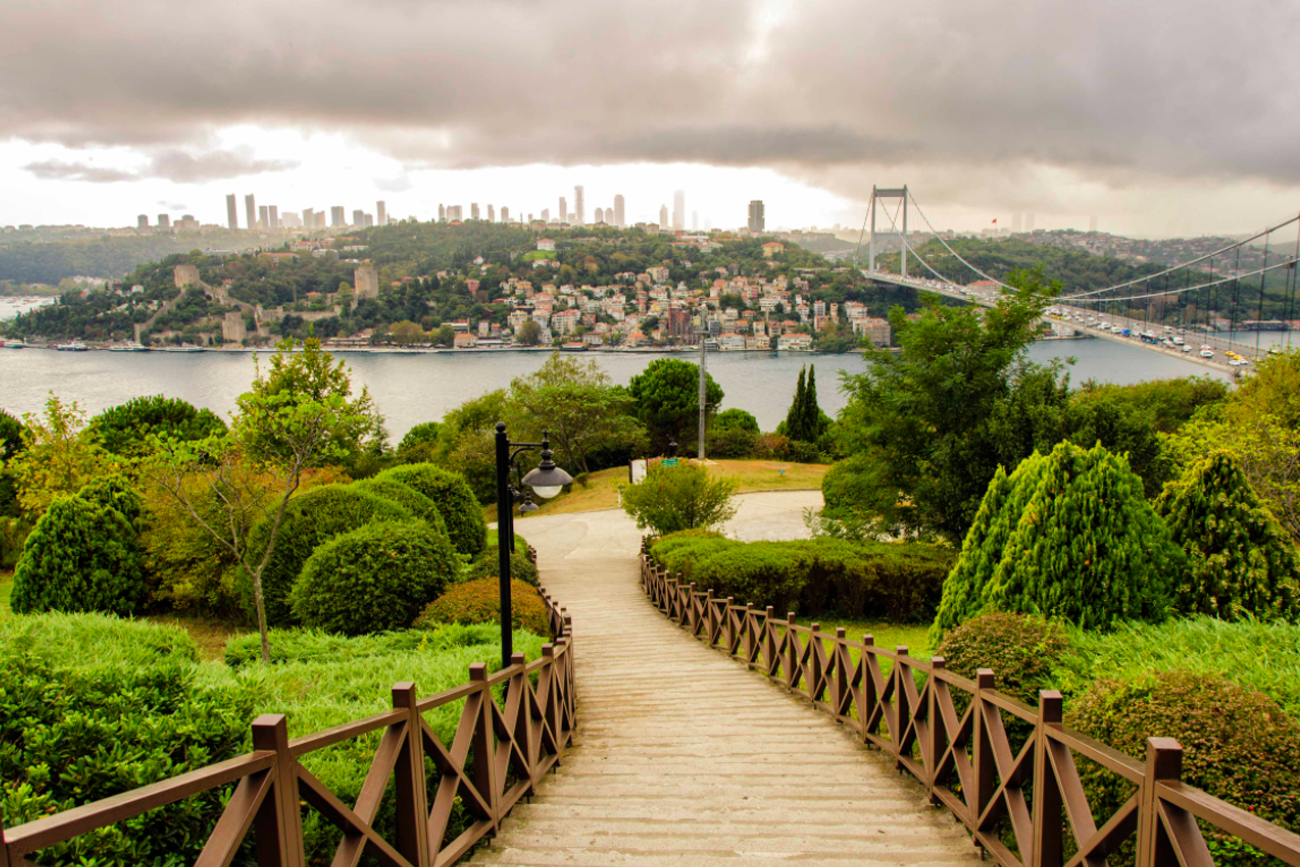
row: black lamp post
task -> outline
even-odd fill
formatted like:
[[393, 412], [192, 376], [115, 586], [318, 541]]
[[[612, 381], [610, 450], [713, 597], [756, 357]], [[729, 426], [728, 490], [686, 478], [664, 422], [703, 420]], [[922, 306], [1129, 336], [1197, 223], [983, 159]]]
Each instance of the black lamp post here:
[[[511, 565], [510, 556], [514, 549], [513, 506], [516, 501], [521, 501], [520, 511], [525, 513], [539, 509], [532, 501], [529, 487], [541, 498], [548, 499], [558, 495], [564, 486], [574, 482], [569, 474], [555, 465], [549, 443], [548, 432], [544, 432], [542, 443], [513, 443], [508, 440], [505, 423], [497, 422], [495, 435], [498, 526], [501, 640], [503, 667], [508, 667], [512, 656]], [[541, 449], [541, 460], [538, 466], [522, 477], [518, 489], [510, 481], [511, 468], [518, 476], [519, 470], [515, 463], [521, 453]]]

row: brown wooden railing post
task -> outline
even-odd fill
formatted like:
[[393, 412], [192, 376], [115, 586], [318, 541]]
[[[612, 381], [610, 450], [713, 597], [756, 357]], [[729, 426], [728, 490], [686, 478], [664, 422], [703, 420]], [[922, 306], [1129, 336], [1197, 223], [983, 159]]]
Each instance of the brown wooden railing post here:
[[1147, 755], [1141, 795], [1137, 860], [1137, 867], [1178, 867], [1178, 859], [1168, 840], [1160, 834], [1159, 802], [1158, 787], [1161, 782], [1180, 781], [1182, 771], [1183, 749], [1177, 740], [1164, 737], [1154, 737], [1147, 740]]
[[1039, 693], [1039, 713], [1034, 735], [1035, 739], [1033, 790], [1034, 794], [1032, 826], [1033, 834], [1031, 867], [1060, 867], [1063, 859], [1061, 814], [1062, 806], [1062, 794], [1051, 765], [1047, 732], [1049, 727], [1061, 725], [1063, 717], [1063, 697], [1057, 690], [1044, 690]]
[[929, 724], [926, 762], [927, 778], [926, 782], [929, 789], [930, 801], [933, 805], [941, 803], [935, 792], [938, 781], [938, 766], [946, 745], [946, 728], [938, 698], [939, 674], [945, 669], [946, 663], [944, 657], [932, 656], [930, 660], [931, 670], [927, 684], [927, 699], [926, 716]]
[[254, 820], [257, 864], [261, 867], [305, 867], [306, 862], [303, 841], [295, 759], [288, 749], [287, 718], [281, 714], [262, 714], [252, 724], [253, 750], [275, 752], [275, 765], [271, 768], [274, 784], [272, 796], [267, 798]]
[[974, 758], [975, 790], [968, 798], [972, 821], [972, 831], [978, 830], [978, 823], [996, 790], [996, 767], [992, 744], [984, 720], [985, 702], [983, 692], [995, 689], [995, 678], [992, 669], [980, 668], [977, 672], [973, 711], [974, 717]]
[[864, 743], [871, 745], [871, 718], [877, 706], [878, 700], [877, 682], [874, 676], [874, 634], [863, 634], [862, 641], [864, 647], [859, 662], [863, 672], [862, 691], [862, 706], [858, 709], [861, 724]]
[[394, 770], [397, 820], [397, 850], [415, 867], [429, 867], [428, 822], [429, 811], [426, 802], [426, 786], [421, 715], [418, 710], [416, 685], [412, 682], [398, 682], [392, 688], [393, 708], [407, 711], [406, 738]]
[[910, 704], [909, 694], [904, 684], [904, 677], [911, 677], [911, 667], [903, 662], [907, 656], [909, 648], [904, 645], [896, 645], [895, 650], [896, 657], [890, 674], [894, 679], [894, 692], [896, 731], [891, 731], [891, 744], [896, 760], [896, 767], [900, 772], [906, 769], [902, 761], [904, 753], [903, 742], [911, 717], [915, 710]]
[[796, 618], [794, 612], [790, 611], [787, 615], [787, 628], [785, 637], [786, 645], [786, 656], [784, 662], [786, 684], [793, 689], [799, 683], [799, 641], [795, 626]]
[[497, 831], [501, 817], [500, 812], [500, 794], [497, 783], [493, 722], [491, 704], [493, 700], [490, 688], [486, 684], [488, 672], [485, 663], [473, 663], [470, 667], [470, 681], [479, 685], [479, 689], [470, 700], [479, 702], [475, 726], [471, 740], [471, 749], [474, 755], [472, 784], [488, 803], [493, 833]]

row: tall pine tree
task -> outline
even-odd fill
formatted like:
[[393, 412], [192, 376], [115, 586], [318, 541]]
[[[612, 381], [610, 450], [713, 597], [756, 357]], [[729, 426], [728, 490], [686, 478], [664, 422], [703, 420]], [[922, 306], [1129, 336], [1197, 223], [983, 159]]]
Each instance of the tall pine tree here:
[[785, 435], [791, 439], [802, 440], [804, 405], [806, 401], [806, 375], [805, 368], [801, 366], [797, 382], [796, 391], [785, 422]]

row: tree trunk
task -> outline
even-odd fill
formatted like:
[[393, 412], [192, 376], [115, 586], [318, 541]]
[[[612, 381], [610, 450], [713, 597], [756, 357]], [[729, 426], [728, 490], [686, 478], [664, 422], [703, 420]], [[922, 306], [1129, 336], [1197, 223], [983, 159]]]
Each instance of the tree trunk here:
[[253, 578], [254, 598], [258, 631], [260, 638], [262, 663], [267, 665], [271, 663], [270, 647], [264, 603], [261, 574], [260, 570]]

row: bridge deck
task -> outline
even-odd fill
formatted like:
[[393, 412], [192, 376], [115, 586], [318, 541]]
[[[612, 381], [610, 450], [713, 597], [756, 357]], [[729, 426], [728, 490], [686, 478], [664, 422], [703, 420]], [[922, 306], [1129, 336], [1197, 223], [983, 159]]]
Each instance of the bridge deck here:
[[[638, 583], [638, 531], [622, 513], [604, 512], [527, 519], [518, 528], [538, 550], [545, 585], [573, 614], [577, 649], [578, 723], [574, 748], [557, 772], [542, 784], [533, 803], [517, 806], [490, 847], [477, 854], [471, 863], [502, 865], [624, 865], [628, 867], [718, 865], [974, 864], [978, 859], [967, 833], [948, 816], [927, 805], [922, 788], [896, 773], [879, 753], [871, 753], [825, 715], [686, 635], [649, 605]], [[802, 529], [798, 511], [810, 495], [780, 494], [746, 496], [740, 523], [789, 536]]]

